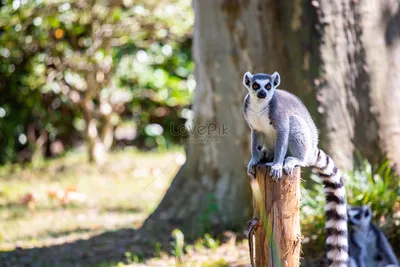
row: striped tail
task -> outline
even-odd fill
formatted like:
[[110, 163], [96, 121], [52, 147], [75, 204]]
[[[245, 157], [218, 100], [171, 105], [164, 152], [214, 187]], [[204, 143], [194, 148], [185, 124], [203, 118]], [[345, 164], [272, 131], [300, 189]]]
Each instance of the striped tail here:
[[334, 161], [322, 150], [318, 150], [318, 154], [317, 161], [314, 166], [314, 170], [318, 173], [323, 183], [326, 201], [325, 205], [327, 238], [326, 241], [328, 265], [330, 267], [347, 267], [349, 258], [348, 253], [348, 240], [347, 217], [347, 212], [346, 193], [345, 188], [340, 170], [335, 165]]

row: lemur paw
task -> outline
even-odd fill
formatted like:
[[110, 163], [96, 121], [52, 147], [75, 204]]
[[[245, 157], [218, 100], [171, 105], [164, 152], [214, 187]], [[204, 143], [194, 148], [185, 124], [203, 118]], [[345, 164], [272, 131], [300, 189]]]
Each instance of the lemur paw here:
[[292, 176], [295, 168], [297, 166], [294, 163], [289, 161], [290, 162], [285, 163], [283, 167], [283, 168], [285, 172], [288, 176]]
[[282, 164], [276, 163], [266, 163], [266, 165], [271, 167], [270, 174], [270, 175], [274, 181], [277, 181], [281, 179], [282, 177]]
[[256, 179], [256, 173], [255, 169], [256, 165], [254, 162], [255, 161], [250, 160], [250, 161], [247, 168], [247, 174], [251, 177], [249, 178]]

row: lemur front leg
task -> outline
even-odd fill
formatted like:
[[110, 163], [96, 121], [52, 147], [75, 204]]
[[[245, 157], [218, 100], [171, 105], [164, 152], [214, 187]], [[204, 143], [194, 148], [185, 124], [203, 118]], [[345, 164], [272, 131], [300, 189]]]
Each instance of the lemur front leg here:
[[[384, 258], [387, 259], [388, 262], [386, 267], [395, 266], [399, 266], [399, 264], [396, 255], [395, 255], [391, 246], [383, 232], [378, 228], [379, 231], [375, 231], [377, 232], [378, 239], [377, 246], [380, 251], [384, 254]], [[376, 228], [378, 227], [373, 227]]]
[[289, 128], [287, 127], [277, 127], [277, 138], [274, 153], [274, 161], [269, 163], [266, 163], [266, 165], [271, 167], [270, 175], [271, 175], [273, 180], [278, 180], [282, 178], [282, 173], [283, 163], [287, 152], [289, 137]]
[[255, 179], [256, 178], [255, 167], [260, 161], [263, 155], [262, 149], [263, 149], [264, 140], [264, 136], [263, 134], [252, 129], [251, 132], [251, 159], [248, 165], [247, 170], [248, 175], [253, 179]]
[[361, 247], [361, 251], [359, 256], [360, 262], [359, 267], [366, 267], [367, 258], [368, 252], [364, 246], [362, 249]]

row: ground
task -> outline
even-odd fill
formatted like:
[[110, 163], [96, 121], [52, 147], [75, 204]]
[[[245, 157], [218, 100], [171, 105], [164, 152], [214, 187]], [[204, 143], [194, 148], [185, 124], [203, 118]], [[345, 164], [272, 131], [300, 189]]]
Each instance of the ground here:
[[[179, 168], [186, 161], [182, 148], [176, 148], [166, 152], [141, 152], [134, 149], [127, 149], [111, 153], [107, 163], [100, 167], [88, 164], [84, 153], [70, 153], [58, 159], [24, 165], [19, 164], [0, 167], [0, 267], [32, 266], [37, 267], [69, 267], [154, 266], [195, 266], [206, 267], [229, 266], [249, 266], [249, 256], [247, 244], [243, 233], [234, 233], [226, 232], [217, 237], [205, 236], [196, 240], [186, 240], [178, 229], [174, 231], [169, 244], [162, 244], [155, 242], [148, 244], [139, 243], [136, 233], [148, 216], [157, 206]], [[319, 190], [302, 190], [302, 267], [322, 266], [318, 259], [323, 258], [324, 228], [322, 186]], [[357, 179], [352, 178], [347, 182], [354, 193], [361, 192], [370, 200], [378, 199], [383, 201], [382, 207], [389, 211], [392, 204], [400, 211], [397, 190], [393, 191], [394, 198], [392, 202], [383, 198], [390, 195], [385, 184], [376, 182], [365, 189], [354, 191], [354, 186], [360, 184]], [[385, 228], [393, 245], [398, 243], [398, 227]], [[389, 221], [393, 214], [389, 212], [385, 218]], [[398, 225], [398, 218], [393, 224]]]
[[[141, 152], [131, 149], [112, 153], [104, 166], [99, 167], [86, 163], [85, 154], [71, 153], [62, 158], [23, 166], [19, 165], [10, 165], [0, 168], [0, 266], [176, 266], [247, 266], [249, 261], [246, 243], [232, 233], [226, 233], [223, 244], [208, 235], [190, 244], [182, 243], [184, 253], [180, 252], [177, 239], [172, 246], [174, 251], [165, 250], [157, 243], [150, 247], [144, 247], [134, 242], [135, 232], [142, 224], [145, 219], [155, 208], [163, 196], [176, 172], [186, 159], [180, 148], [167, 152]], [[156, 257], [143, 257], [152, 254]]]

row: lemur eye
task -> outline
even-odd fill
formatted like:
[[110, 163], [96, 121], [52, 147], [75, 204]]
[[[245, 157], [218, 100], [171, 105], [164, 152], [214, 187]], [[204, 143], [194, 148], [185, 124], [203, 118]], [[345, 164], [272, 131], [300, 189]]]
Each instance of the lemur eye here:
[[370, 214], [369, 210], [366, 210], [365, 213], [365, 217], [369, 217]]
[[269, 83], [264, 87], [268, 90], [272, 89], [271, 88], [271, 84]]
[[252, 88], [253, 86], [254, 91], [255, 90], [260, 88], [260, 85], [257, 83], [253, 83]]
[[358, 214], [354, 216], [357, 220], [361, 219], [361, 213], [358, 213]]

